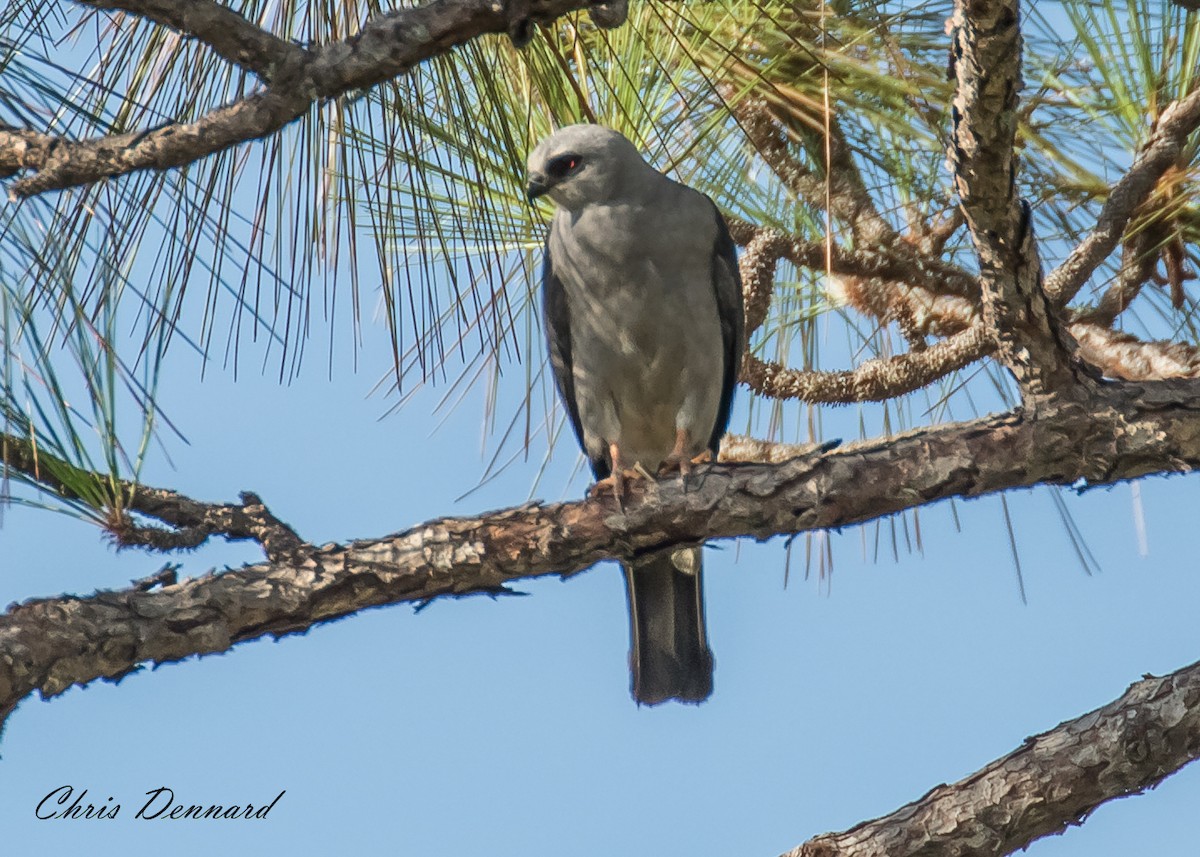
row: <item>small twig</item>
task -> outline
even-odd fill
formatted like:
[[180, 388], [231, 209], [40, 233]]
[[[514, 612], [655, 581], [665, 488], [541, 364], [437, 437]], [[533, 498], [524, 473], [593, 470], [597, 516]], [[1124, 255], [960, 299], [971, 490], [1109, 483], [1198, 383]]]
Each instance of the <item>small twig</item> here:
[[162, 551], [169, 551], [195, 548], [214, 535], [230, 540], [250, 540], [258, 542], [271, 561], [282, 561], [312, 548], [299, 537], [292, 528], [274, 516], [258, 496], [250, 492], [242, 492], [240, 505], [203, 503], [170, 490], [134, 485], [127, 509], [168, 524], [172, 529], [137, 525], [126, 515], [120, 515], [110, 525], [110, 531], [120, 547], [144, 547]]
[[1121, 266], [1115, 281], [1105, 292], [1095, 307], [1077, 312], [1073, 317], [1073, 321], [1110, 327], [1119, 315], [1127, 309], [1140, 292], [1144, 284], [1153, 278], [1156, 260], [1155, 247], [1156, 241], [1149, 230], [1144, 230], [1126, 239], [1124, 243]]
[[1152, 132], [1128, 172], [1113, 186], [1093, 230], [1045, 280], [1045, 291], [1058, 308], [1066, 305], [1119, 242], [1133, 213], [1148, 197], [1161, 177], [1177, 163], [1188, 136], [1200, 126], [1200, 88], [1181, 100], [1174, 102], [1164, 110]]
[[961, 208], [955, 207], [931, 226], [921, 237], [921, 248], [926, 254], [937, 257], [944, 251], [945, 246], [953, 236], [966, 222]]
[[162, 566], [158, 571], [151, 575], [140, 579], [131, 580], [131, 584], [134, 590], [141, 592], [146, 592], [157, 587], [173, 586], [177, 583], [177, 573], [181, 565], [168, 563]]
[[[240, 505], [203, 503], [170, 490], [154, 488], [122, 480], [116, 483], [114, 495], [122, 499], [103, 511], [107, 514], [105, 526], [120, 547], [139, 546], [161, 551], [194, 549], [211, 537], [218, 536], [231, 540], [252, 540], [258, 542], [272, 561], [281, 561], [313, 550], [289, 526], [274, 516], [256, 494], [243, 492]], [[3, 467], [14, 469], [48, 490], [66, 499], [88, 502], [69, 485], [74, 482], [108, 483], [108, 477], [76, 467], [41, 450], [36, 452], [28, 439], [3, 433], [0, 448], [4, 454]], [[130, 513], [146, 516], [164, 524], [168, 527], [137, 524]], [[70, 474], [70, 478], [59, 478], [55, 474]]]

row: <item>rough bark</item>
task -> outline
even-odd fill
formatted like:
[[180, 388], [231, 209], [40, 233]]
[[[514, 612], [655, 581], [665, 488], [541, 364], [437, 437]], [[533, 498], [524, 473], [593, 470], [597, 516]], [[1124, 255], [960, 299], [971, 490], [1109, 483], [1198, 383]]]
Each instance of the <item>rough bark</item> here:
[[952, 110], [953, 123], [950, 156], [963, 211], [979, 257], [983, 320], [997, 342], [999, 356], [1016, 377], [1023, 390], [1037, 395], [1071, 388], [1076, 380], [1069, 361], [1069, 343], [1063, 342], [1051, 307], [1042, 289], [1040, 264], [1030, 209], [1019, 199], [1016, 181], [1017, 160], [1014, 151], [1021, 69], [1020, 3], [1016, 0], [958, 0], [955, 6], [952, 56], [958, 87]]
[[815, 837], [783, 857], [983, 857], [1013, 853], [1039, 838], [1079, 823], [1100, 804], [1113, 798], [1134, 795], [1154, 786], [1200, 754], [1200, 664], [1194, 664], [1165, 677], [1145, 677], [1114, 702], [1025, 741], [1022, 746], [955, 784], [938, 786], [922, 798], [885, 817], [859, 824], [846, 832]]
[[1087, 404], [1065, 404], [921, 430], [883, 440], [860, 443], [779, 464], [718, 465], [699, 471], [683, 489], [673, 480], [637, 487], [623, 514], [607, 499], [552, 505], [533, 504], [473, 518], [439, 519], [382, 539], [295, 549], [273, 561], [190, 580], [152, 591], [139, 589], [36, 600], [13, 607], [0, 618], [0, 710], [6, 714], [23, 698], [36, 690], [46, 698], [98, 678], [117, 679], [144, 663], [160, 663], [225, 650], [243, 640], [297, 632], [368, 607], [472, 593], [496, 593], [518, 578], [576, 573], [603, 559], [628, 557], [668, 545], [744, 536], [757, 538], [845, 526], [950, 497], [968, 497], [1037, 484], [1104, 484], [1154, 473], [1190, 471], [1200, 465], [1200, 381], [1111, 386]]
[[976, 361], [993, 350], [994, 344], [981, 325], [975, 325], [928, 348], [888, 358], [866, 360], [851, 371], [823, 371], [791, 369], [775, 362], [764, 361], [752, 354], [746, 354], [740, 380], [757, 393], [778, 399], [797, 398], [807, 402], [846, 403], [887, 400], [918, 390]]

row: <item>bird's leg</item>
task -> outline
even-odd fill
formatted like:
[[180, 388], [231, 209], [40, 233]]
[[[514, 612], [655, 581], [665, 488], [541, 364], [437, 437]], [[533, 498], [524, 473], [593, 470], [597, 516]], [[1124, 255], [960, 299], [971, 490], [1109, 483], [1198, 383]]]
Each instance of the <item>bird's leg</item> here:
[[645, 479], [649, 482], [654, 482], [654, 477], [638, 461], [631, 467], [625, 467], [618, 444], [610, 442], [609, 447], [611, 466], [610, 475], [592, 484], [587, 491], [588, 497], [593, 498], [599, 497], [605, 492], [611, 489], [619, 507], [623, 510], [623, 501], [628, 480]]
[[623, 472], [619, 447], [617, 443], [610, 443], [609, 448], [611, 464], [611, 470], [609, 476], [599, 480], [590, 486], [587, 493], [589, 497], [597, 497], [607, 489], [611, 489], [619, 507], [623, 509], [623, 500], [625, 485], [625, 476]]
[[690, 445], [690, 438], [687, 430], [683, 428], [677, 428], [676, 439], [673, 449], [663, 461], [659, 469], [660, 475], [665, 475], [677, 469], [682, 480], [691, 473], [693, 463], [700, 463], [687, 454], [687, 450]]

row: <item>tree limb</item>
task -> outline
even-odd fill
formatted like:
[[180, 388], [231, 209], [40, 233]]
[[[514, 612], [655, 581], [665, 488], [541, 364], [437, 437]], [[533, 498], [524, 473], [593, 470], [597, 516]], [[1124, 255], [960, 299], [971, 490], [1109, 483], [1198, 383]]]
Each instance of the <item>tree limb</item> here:
[[297, 45], [279, 38], [248, 21], [243, 15], [212, 0], [102, 0], [75, 0], [81, 4], [101, 10], [118, 10], [142, 17], [205, 43], [218, 55], [269, 82], [276, 70], [290, 66], [297, 66], [308, 59], [308, 52]]
[[[896, 251], [894, 247], [869, 247], [849, 249], [834, 243], [830, 260], [830, 271], [834, 274], [884, 279], [893, 282], [909, 282], [923, 284], [937, 293], [979, 299], [979, 282], [977, 277], [944, 260]], [[778, 231], [764, 228], [730, 216], [728, 220], [731, 235], [739, 245], [746, 246], [757, 239], [762, 242], [762, 252], [787, 259], [797, 266], [813, 270], [826, 270], [826, 249], [823, 242], [802, 240]]]
[[783, 857], [998, 857], [1025, 848], [1036, 839], [1081, 823], [1089, 813], [1106, 801], [1144, 792], [1200, 755], [1200, 666], [1199, 662], [1162, 678], [1147, 676], [1114, 702], [1029, 739], [1019, 748], [955, 784], [938, 786], [925, 796], [887, 816], [860, 824], [844, 833], [818, 835]]
[[1188, 136], [1200, 126], [1200, 88], [1180, 101], [1171, 103], [1161, 115], [1130, 169], [1113, 187], [1102, 209], [1095, 228], [1045, 280], [1045, 290], [1055, 305], [1061, 307], [1071, 300], [1094, 271], [1115, 248], [1135, 210], [1146, 200], [1163, 174], [1178, 162]]
[[1035, 412], [1016, 412], [843, 446], [833, 451], [776, 464], [715, 465], [699, 469], [682, 487], [677, 479], [634, 485], [622, 514], [609, 498], [551, 505], [532, 504], [475, 517], [432, 520], [397, 535], [297, 552], [288, 557], [146, 591], [131, 589], [35, 600], [11, 607], [0, 619], [0, 719], [35, 689], [45, 698], [100, 678], [116, 680], [146, 663], [162, 663], [225, 650], [242, 641], [305, 631], [314, 625], [370, 607], [476, 593], [496, 593], [518, 578], [576, 573], [601, 560], [628, 557], [674, 545], [745, 536], [760, 538], [850, 525], [950, 497], [968, 497], [1037, 484], [1103, 484], [1158, 473], [1190, 471], [1200, 467], [1200, 381], [1112, 385], [1098, 388], [1088, 405], [1054, 400]]
[[952, 110], [953, 126], [949, 157], [963, 210], [979, 258], [984, 323], [996, 339], [1001, 359], [1016, 377], [1023, 391], [1037, 395], [1073, 387], [1076, 380], [1043, 288], [1030, 208], [1018, 198], [1015, 178], [1017, 166], [1014, 150], [1021, 71], [1020, 9], [1018, 0], [956, 0], [952, 23], [954, 30], [952, 58], [958, 88]]
[[732, 99], [731, 111], [738, 119], [748, 138], [764, 161], [791, 192], [811, 206], [822, 210], [828, 207], [832, 215], [849, 226], [857, 244], [872, 246], [887, 246], [899, 250], [895, 245], [898, 234], [880, 213], [863, 179], [850, 147], [835, 117], [829, 117], [829, 141], [825, 139], [824, 128], [819, 136], [819, 151], [814, 153], [814, 159], [823, 163], [826, 141], [830, 157], [825, 179], [808, 169], [789, 150], [788, 136], [778, 122], [765, 97], [743, 100]]
[[[216, 504], [200, 502], [170, 490], [150, 487], [86, 471], [37, 449], [30, 440], [0, 432], [0, 476], [6, 476], [10, 469], [22, 474], [31, 482], [67, 500], [79, 500], [93, 504], [72, 486], [82, 484], [102, 484], [111, 501], [109, 507], [96, 510], [105, 513], [105, 528], [120, 547], [143, 547], [161, 551], [171, 551], [196, 548], [212, 537], [218, 535], [230, 540], [255, 540], [271, 560], [282, 561], [296, 553], [311, 549], [288, 525], [274, 516], [258, 496], [250, 492], [242, 492], [240, 504]], [[130, 512], [155, 519], [171, 528], [139, 525], [129, 516]]]
[[1084, 322], [1111, 327], [1115, 321], [1132, 303], [1146, 282], [1153, 278], [1157, 260], [1155, 237], [1150, 230], [1144, 230], [1129, 237], [1124, 243], [1121, 263], [1115, 282], [1107, 289], [1095, 306], [1070, 314], [1074, 322]]
[[866, 360], [853, 370], [827, 371], [792, 369], [775, 362], [764, 361], [752, 354], [746, 354], [740, 380], [757, 393], [777, 399], [798, 399], [811, 403], [843, 404], [868, 401], [881, 401], [912, 392], [976, 361], [994, 349], [994, 343], [981, 324], [977, 324], [928, 348], [890, 358]]
[[1106, 376], [1128, 379], [1160, 379], [1200, 377], [1200, 350], [1194, 345], [1168, 341], [1145, 341], [1125, 332], [1114, 330], [1110, 327], [1083, 322], [1071, 325], [1071, 331], [1077, 342], [1080, 356], [1088, 363], [1100, 369]]
[[[232, 54], [261, 67], [265, 61], [270, 82], [264, 89], [216, 109], [192, 123], [171, 123], [156, 129], [75, 141], [30, 131], [0, 128], [0, 178], [28, 169], [34, 173], [10, 184], [9, 195], [17, 199], [145, 169], [165, 169], [180, 166], [239, 144], [270, 135], [304, 114], [315, 104], [395, 77], [484, 33], [505, 33], [509, 25], [504, 3], [493, 0], [433, 0], [428, 5], [389, 12], [366, 23], [357, 35], [307, 51], [288, 49], [282, 66], [272, 65], [271, 57], [284, 57], [284, 50], [267, 34], [247, 35], [254, 26], [246, 22], [220, 38], [219, 52]], [[121, 7], [145, 9], [173, 26], [188, 26], [190, 35], [212, 38], [218, 16], [207, 2], [201, 12], [189, 13], [183, 0], [130, 0]], [[545, 21], [588, 6], [588, 0], [530, 0], [532, 18]]]
[[[849, 371], [820, 371], [791, 368], [747, 354], [741, 381], [760, 395], [783, 399], [797, 398], [810, 403], [841, 403], [877, 401], [914, 391], [993, 352], [996, 344], [985, 335], [976, 286], [973, 298], [960, 296], [975, 280], [959, 269], [933, 259], [912, 261], [876, 252], [836, 248], [832, 257], [839, 295], [832, 296], [883, 322], [898, 321], [913, 338], [931, 335], [949, 337], [933, 345], [891, 358], [868, 361]], [[1108, 376], [1138, 382], [1200, 376], [1200, 348], [1182, 343], [1146, 342], [1093, 321], [1113, 299], [1107, 296], [1098, 309], [1078, 313], [1066, 326], [1066, 333], [1074, 340], [1081, 358]], [[731, 233], [744, 248], [739, 261], [744, 288], [748, 332], [762, 325], [769, 308], [777, 259], [785, 258], [802, 268], [820, 269], [825, 250], [818, 242], [808, 242], [731, 218]], [[1143, 253], [1131, 273], [1123, 273], [1121, 283], [1145, 269]]]

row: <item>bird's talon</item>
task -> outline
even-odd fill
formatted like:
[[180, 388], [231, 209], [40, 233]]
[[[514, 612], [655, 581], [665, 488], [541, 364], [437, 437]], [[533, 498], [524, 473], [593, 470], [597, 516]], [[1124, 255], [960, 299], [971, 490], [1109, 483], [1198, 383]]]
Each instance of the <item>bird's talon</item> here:
[[619, 471], [617, 471], [607, 477], [599, 480], [587, 488], [587, 496], [593, 499], [601, 497], [606, 492], [611, 491], [619, 505], [624, 491], [624, 481]]
[[671, 453], [662, 463], [659, 468], [659, 476], [666, 476], [677, 471], [683, 479], [690, 474], [692, 469], [692, 460], [687, 457]]

